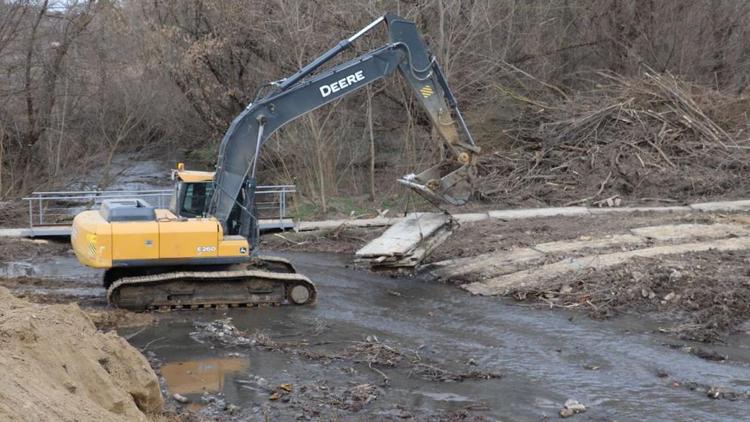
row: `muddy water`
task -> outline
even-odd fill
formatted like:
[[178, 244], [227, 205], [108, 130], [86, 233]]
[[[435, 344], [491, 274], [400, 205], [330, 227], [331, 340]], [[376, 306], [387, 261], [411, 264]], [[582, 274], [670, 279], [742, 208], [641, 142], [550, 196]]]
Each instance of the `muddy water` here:
[[383, 418], [394, 415], [398, 405], [418, 417], [442, 416], [447, 411], [486, 406], [486, 410], [472, 412], [492, 419], [539, 420], [546, 416], [555, 417], [563, 402], [571, 397], [587, 405], [588, 411], [576, 419], [637, 420], [748, 420], [750, 400], [711, 400], [703, 392], [689, 390], [684, 383], [714, 385], [740, 392], [750, 391], [750, 342], [747, 335], [731, 337], [728, 344], [713, 348], [730, 357], [727, 362], [711, 362], [665, 345], [676, 340], [654, 333], [655, 325], [637, 317], [598, 322], [563, 312], [524, 307], [498, 298], [472, 297], [453, 287], [412, 279], [393, 279], [345, 268], [346, 257], [315, 254], [296, 254], [287, 256], [319, 286], [319, 301], [315, 306], [203, 312], [178, 312], [162, 316], [159, 323], [130, 340], [137, 346], [147, 348], [166, 364], [199, 369], [203, 362], [222, 362], [226, 358], [244, 360], [246, 366], [214, 366], [205, 383], [195, 386], [196, 377], [181, 378], [161, 369], [171, 390], [184, 391], [198, 401], [197, 391], [221, 390], [227, 402], [241, 406], [240, 418], [291, 418], [303, 414], [290, 403], [270, 402], [268, 391], [250, 381], [260, 379], [269, 386], [290, 383], [297, 388], [323, 388], [331, 392], [362, 383], [380, 384], [382, 377], [364, 365], [345, 361], [321, 362], [290, 353], [245, 346], [229, 346], [193, 340], [194, 321], [206, 322], [230, 316], [237, 327], [248, 332], [261, 330], [276, 341], [317, 343], [328, 353], [335, 354], [349, 342], [376, 336], [379, 341], [407, 350], [446, 367], [465, 368], [472, 359], [476, 370], [503, 373], [503, 378], [446, 383], [423, 380], [404, 371], [383, 369], [391, 384], [378, 390], [378, 398], [358, 413], [336, 410], [321, 415], [340, 418]]
[[184, 395], [201, 394], [205, 391], [210, 392], [219, 392], [224, 390], [225, 379], [235, 375], [239, 375], [247, 370], [249, 363], [247, 359], [234, 357], [226, 358], [192, 360], [168, 362], [160, 368], [161, 373], [165, 379], [171, 392]]

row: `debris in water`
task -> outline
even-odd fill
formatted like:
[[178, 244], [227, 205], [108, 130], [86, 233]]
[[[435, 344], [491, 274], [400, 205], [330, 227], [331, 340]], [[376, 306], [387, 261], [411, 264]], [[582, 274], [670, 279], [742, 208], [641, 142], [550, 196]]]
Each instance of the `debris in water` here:
[[378, 387], [371, 384], [359, 384], [344, 392], [344, 399], [345, 403], [344, 407], [348, 410], [355, 412], [360, 411], [364, 406], [377, 399]]
[[177, 402], [182, 403], [184, 404], [189, 402], [190, 400], [186, 397], [178, 393], [174, 393], [173, 396], [173, 397]]
[[561, 417], [566, 418], [572, 416], [576, 414], [586, 412], [586, 407], [582, 404], [576, 400], [572, 399], [568, 399], [564, 404], [563, 408], [561, 409], [559, 413]]
[[232, 322], [232, 317], [224, 319], [216, 320], [207, 323], [203, 322], [195, 322], [196, 331], [190, 333], [191, 338], [200, 343], [205, 343], [209, 341], [216, 342], [226, 345], [255, 345], [254, 340], [243, 335], [242, 331], [236, 328]]
[[240, 410], [240, 407], [231, 403], [227, 405], [225, 409], [230, 415], [234, 415], [236, 413]]
[[279, 388], [286, 391], [287, 392], [292, 392], [293, 388], [292, 384], [289, 383], [279, 384]]

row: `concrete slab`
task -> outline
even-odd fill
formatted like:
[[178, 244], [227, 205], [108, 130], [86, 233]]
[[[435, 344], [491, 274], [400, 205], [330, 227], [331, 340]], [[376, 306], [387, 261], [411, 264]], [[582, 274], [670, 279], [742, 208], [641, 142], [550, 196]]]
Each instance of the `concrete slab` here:
[[630, 251], [566, 259], [554, 263], [495, 277], [485, 281], [466, 284], [461, 287], [474, 294], [481, 295], [504, 295], [521, 289], [526, 290], [544, 290], [546, 282], [563, 275], [584, 270], [598, 270], [621, 264], [635, 258], [644, 257], [652, 257], [664, 255], [671, 255], [712, 250], [723, 251], [743, 250], [750, 249], [750, 236], [674, 245], [658, 246]]
[[490, 218], [508, 220], [534, 218], [560, 216], [586, 216], [590, 214], [587, 208], [583, 207], [560, 207], [556, 208], [539, 208], [525, 209], [507, 210], [489, 211], [488, 214]]
[[401, 256], [406, 255], [413, 251], [423, 240], [430, 237], [439, 229], [450, 223], [450, 216], [445, 214], [436, 214], [431, 214], [411, 215], [387, 229], [381, 236], [373, 240], [355, 253], [358, 258], [370, 257], [391, 256]]
[[689, 205], [692, 209], [705, 212], [728, 211], [745, 211], [750, 210], [750, 200], [739, 200], [737, 201], [728, 201], [712, 202], [698, 203]]
[[26, 237], [26, 234], [28, 229], [14, 228], [9, 228], [5, 229], [0, 229], [0, 237], [12, 237], [16, 238], [21, 237]]
[[633, 234], [645, 238], [661, 241], [675, 241], [687, 239], [704, 238], [722, 238], [732, 236], [750, 236], [750, 227], [734, 224], [718, 224], [689, 224], [665, 225], [634, 228], [629, 231]]
[[572, 252], [590, 249], [603, 249], [623, 246], [638, 245], [646, 243], [646, 239], [635, 235], [627, 234], [619, 234], [617, 235], [612, 235], [601, 238], [582, 239], [576, 240], [558, 241], [539, 244], [532, 247], [535, 250], [548, 254]]
[[71, 226], [39, 226], [41, 227], [26, 228], [0, 229], [0, 237], [28, 238], [37, 237], [69, 237], [71, 232]]
[[475, 222], [486, 220], [490, 218], [488, 213], [464, 213], [460, 214], [453, 214], [453, 218], [460, 224]]
[[429, 271], [435, 276], [441, 279], [453, 279], [458, 280], [469, 275], [476, 274], [485, 277], [490, 277], [501, 274], [506, 274], [511, 273], [531, 264], [541, 263], [544, 258], [544, 254], [531, 248], [516, 248], [509, 250], [483, 254], [474, 257], [460, 258], [443, 261], [431, 265]]
[[605, 214], [636, 213], [636, 212], [651, 213], [684, 213], [693, 211], [695, 210], [687, 206], [667, 206], [665, 207], [621, 207], [599, 208], [598, 207], [588, 208], [589, 212], [594, 215]]

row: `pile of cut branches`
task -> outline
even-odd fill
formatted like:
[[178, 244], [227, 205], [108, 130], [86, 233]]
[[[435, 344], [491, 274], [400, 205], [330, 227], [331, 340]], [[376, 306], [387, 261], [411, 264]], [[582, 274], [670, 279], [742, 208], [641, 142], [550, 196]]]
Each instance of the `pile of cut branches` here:
[[591, 83], [595, 88], [569, 96], [558, 89], [552, 101], [533, 100], [519, 95], [510, 97], [524, 104], [524, 110], [513, 128], [505, 132], [512, 138], [510, 146], [485, 155], [480, 162], [480, 188], [484, 198], [515, 204], [593, 205], [606, 206], [697, 200], [708, 198], [734, 198], [747, 196], [749, 185], [745, 182], [750, 161], [750, 137], [746, 132], [749, 121], [746, 111], [750, 98], [735, 96], [684, 82], [672, 75], [649, 72], [638, 78], [629, 78], [597, 72], [598, 83]]

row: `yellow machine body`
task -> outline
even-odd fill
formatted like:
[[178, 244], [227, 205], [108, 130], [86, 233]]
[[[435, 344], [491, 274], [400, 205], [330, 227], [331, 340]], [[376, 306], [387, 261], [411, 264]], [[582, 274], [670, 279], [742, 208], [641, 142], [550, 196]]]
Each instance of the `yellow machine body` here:
[[221, 226], [216, 220], [211, 218], [177, 219], [171, 211], [163, 209], [157, 209], [157, 221], [139, 221], [107, 222], [98, 210], [85, 211], [75, 216], [71, 238], [74, 251], [79, 261], [86, 266], [103, 269], [121, 266], [136, 266], [196, 264], [215, 264], [240, 262], [249, 256], [250, 245], [242, 236], [224, 236]]
[[[138, 266], [142, 267], [166, 265], [193, 265], [230, 264], [245, 261], [250, 255], [250, 246], [243, 236], [225, 236], [221, 225], [215, 218], [209, 217], [183, 218], [166, 209], [154, 209], [154, 218], [150, 221], [108, 221], [102, 210], [90, 210], [79, 213], [74, 219], [71, 240], [76, 256], [82, 264], [90, 267], [106, 269], [116, 267]], [[189, 171], [179, 168], [175, 173], [178, 184], [198, 184], [211, 183], [213, 176], [213, 172]]]

